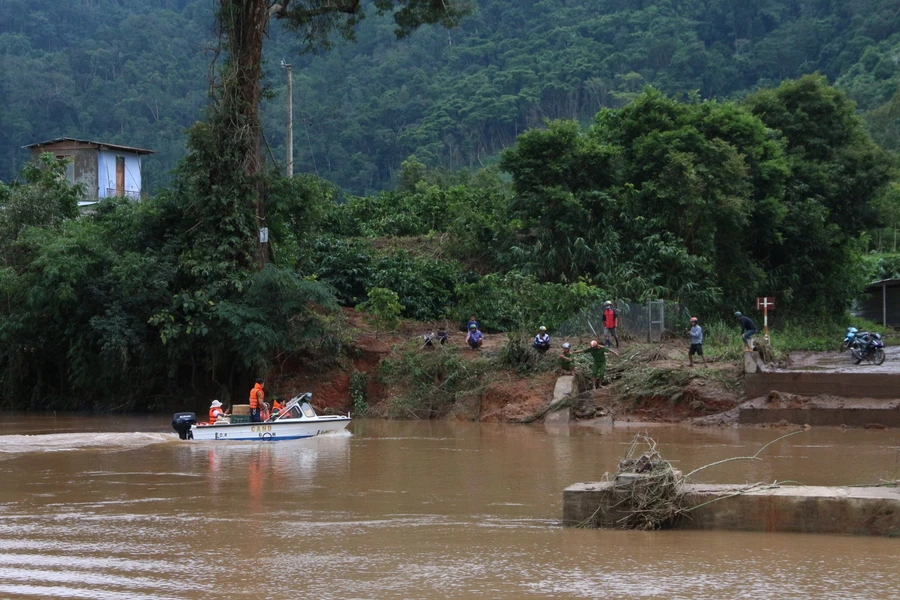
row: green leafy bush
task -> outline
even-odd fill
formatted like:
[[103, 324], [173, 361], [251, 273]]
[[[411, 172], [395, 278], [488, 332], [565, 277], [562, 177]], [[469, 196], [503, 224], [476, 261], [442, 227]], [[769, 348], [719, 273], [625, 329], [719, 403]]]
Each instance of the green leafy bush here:
[[432, 259], [417, 258], [402, 250], [398, 250], [381, 257], [375, 261], [369, 281], [371, 286], [388, 288], [397, 292], [402, 301], [404, 317], [420, 320], [431, 320], [440, 318], [449, 312], [454, 298], [454, 286], [464, 275], [462, 266], [455, 262]]
[[346, 306], [354, 306], [366, 297], [367, 290], [372, 287], [373, 277], [376, 268], [374, 251], [368, 243], [362, 241], [342, 238], [331, 235], [321, 235], [316, 238], [300, 263], [299, 268], [300, 272], [310, 275], [332, 287], [340, 303]]
[[368, 291], [367, 300], [356, 307], [358, 311], [365, 312], [367, 317], [376, 325], [376, 338], [378, 330], [392, 330], [399, 326], [402, 307], [396, 292], [382, 287], [374, 287]]
[[582, 308], [601, 299], [602, 290], [582, 282], [568, 285], [539, 282], [535, 277], [513, 271], [503, 275], [492, 273], [472, 283], [461, 283], [456, 286], [457, 304], [456, 316], [462, 324], [470, 315], [475, 314], [483, 331], [495, 331], [536, 330], [541, 324], [551, 330], [570, 318]]

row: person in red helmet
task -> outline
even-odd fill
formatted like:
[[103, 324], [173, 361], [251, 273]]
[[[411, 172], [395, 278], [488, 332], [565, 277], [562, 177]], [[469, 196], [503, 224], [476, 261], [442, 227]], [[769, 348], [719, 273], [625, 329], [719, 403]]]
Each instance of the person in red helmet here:
[[606, 353], [610, 352], [619, 357], [618, 353], [610, 348], [600, 345], [596, 340], [592, 340], [589, 347], [581, 350], [573, 351], [572, 354], [577, 354], [582, 353], [589, 354], [593, 360], [592, 381], [593, 389], [598, 389], [598, 382], [602, 385], [605, 374], [607, 364]]

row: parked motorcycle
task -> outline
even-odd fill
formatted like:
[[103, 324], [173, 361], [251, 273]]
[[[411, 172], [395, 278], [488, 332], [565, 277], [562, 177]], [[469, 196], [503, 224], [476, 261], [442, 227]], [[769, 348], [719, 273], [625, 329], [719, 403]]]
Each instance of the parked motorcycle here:
[[854, 339], [849, 346], [854, 364], [859, 364], [864, 360], [872, 364], [880, 365], [885, 361], [884, 344], [881, 334], [869, 332], [863, 332], [861, 333], [856, 333]]
[[849, 349], [859, 331], [856, 327], [848, 327], [846, 335], [840, 346], [840, 352], [844, 352], [844, 351]]

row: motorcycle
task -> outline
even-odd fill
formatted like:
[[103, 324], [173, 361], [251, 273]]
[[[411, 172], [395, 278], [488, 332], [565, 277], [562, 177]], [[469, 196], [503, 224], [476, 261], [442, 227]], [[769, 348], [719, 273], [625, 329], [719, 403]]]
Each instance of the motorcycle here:
[[856, 327], [848, 327], [846, 335], [840, 346], [839, 352], [843, 352], [849, 349], [859, 331]]
[[872, 364], [880, 365], [885, 361], [884, 344], [881, 334], [869, 332], [862, 332], [855, 335], [854, 340], [850, 343], [850, 348], [854, 364], [859, 364], [864, 360]]

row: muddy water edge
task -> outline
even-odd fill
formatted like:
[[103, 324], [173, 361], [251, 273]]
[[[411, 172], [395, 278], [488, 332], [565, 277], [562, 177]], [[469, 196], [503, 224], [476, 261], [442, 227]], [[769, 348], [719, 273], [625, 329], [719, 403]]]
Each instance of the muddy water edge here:
[[[900, 599], [900, 539], [716, 532], [624, 532], [561, 528], [562, 490], [571, 483], [596, 480], [613, 470], [637, 430], [651, 434], [663, 455], [684, 471], [726, 458], [751, 454], [786, 430], [670, 427], [595, 429], [443, 422], [356, 420], [345, 434], [279, 443], [202, 443], [177, 440], [165, 417], [93, 417], [2, 414], [0, 428], [0, 598], [300, 598], [814, 598]], [[768, 448], [759, 462], [733, 462], [704, 471], [701, 481], [720, 483], [791, 481], [812, 485], [864, 484], [900, 477], [900, 430], [812, 429]]]

